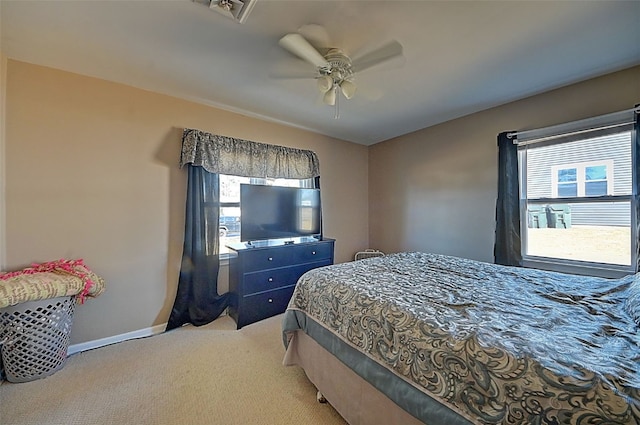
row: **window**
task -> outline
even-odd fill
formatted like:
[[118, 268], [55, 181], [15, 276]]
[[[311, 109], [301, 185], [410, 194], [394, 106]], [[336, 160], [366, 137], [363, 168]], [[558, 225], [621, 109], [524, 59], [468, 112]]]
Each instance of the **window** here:
[[520, 183], [521, 251], [525, 265], [555, 270], [576, 272], [581, 268], [635, 271], [637, 240], [636, 228], [630, 224], [636, 222], [633, 171], [639, 164], [634, 164], [635, 130], [630, 122], [617, 125], [603, 124], [595, 129], [573, 131], [551, 137], [527, 140], [518, 139], [518, 162]]
[[253, 178], [220, 174], [220, 212], [219, 216], [220, 253], [222, 257], [228, 255], [229, 251], [226, 245], [235, 242], [240, 242], [240, 218], [241, 214], [240, 205], [240, 184], [253, 184], [296, 187], [314, 187], [313, 179], [283, 179], [261, 178]]
[[554, 185], [556, 197], [559, 195], [564, 197], [577, 196], [578, 191], [577, 188], [578, 187], [577, 180], [577, 168], [562, 168], [553, 174], [557, 179], [557, 183]]
[[576, 197], [613, 195], [613, 176], [614, 164], [613, 160], [607, 160], [605, 161], [600, 161], [566, 164], [558, 166], [556, 165], [551, 168], [552, 180], [552, 198], [565, 197]]

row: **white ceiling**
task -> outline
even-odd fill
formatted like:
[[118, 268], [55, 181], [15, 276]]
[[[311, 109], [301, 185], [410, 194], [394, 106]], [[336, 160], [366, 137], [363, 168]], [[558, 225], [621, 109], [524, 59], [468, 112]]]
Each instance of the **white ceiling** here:
[[[2, 53], [9, 58], [109, 80], [295, 126], [348, 141], [369, 145], [432, 125], [569, 84], [640, 64], [640, 1], [327, 1], [286, 1], [258, 0], [244, 24], [240, 24], [192, 0], [17, 1], [0, 0]], [[322, 104], [313, 79], [274, 79], [273, 74], [287, 69], [298, 70], [301, 62], [277, 45], [280, 37], [307, 24], [320, 24], [328, 31], [335, 46], [354, 56], [394, 39], [404, 45], [404, 60], [394, 60], [362, 72], [355, 77], [359, 90], [354, 98], [340, 103], [340, 119], [335, 119], [332, 107]]]

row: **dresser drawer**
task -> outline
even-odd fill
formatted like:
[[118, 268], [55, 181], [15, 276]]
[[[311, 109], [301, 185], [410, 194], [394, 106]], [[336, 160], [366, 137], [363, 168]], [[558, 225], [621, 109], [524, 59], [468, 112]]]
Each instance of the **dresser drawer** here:
[[244, 274], [244, 281], [243, 290], [245, 295], [266, 291], [286, 286], [295, 285], [300, 276], [311, 269], [332, 264], [329, 258], [325, 260], [294, 266], [271, 269]]
[[295, 286], [290, 286], [270, 291], [256, 294], [243, 297], [242, 302], [242, 310], [239, 318], [238, 325], [240, 327], [284, 312], [294, 291]]
[[332, 258], [332, 245], [328, 243], [309, 244], [291, 245], [268, 249], [253, 249], [242, 252], [245, 273], [253, 271], [282, 267], [297, 263], [323, 260]]
[[319, 243], [321, 244], [309, 245], [305, 245], [299, 246], [298, 257], [302, 261], [310, 261], [331, 260], [333, 263], [333, 248], [332, 244], [326, 243]]
[[333, 264], [334, 254], [334, 239], [324, 239], [320, 241], [311, 241], [291, 244], [273, 243], [261, 246], [256, 245], [238, 244], [228, 246], [237, 254], [230, 257], [229, 264], [229, 287], [230, 299], [229, 314], [236, 320], [238, 329], [255, 322], [284, 312], [293, 293], [298, 279], [305, 273], [313, 269]]

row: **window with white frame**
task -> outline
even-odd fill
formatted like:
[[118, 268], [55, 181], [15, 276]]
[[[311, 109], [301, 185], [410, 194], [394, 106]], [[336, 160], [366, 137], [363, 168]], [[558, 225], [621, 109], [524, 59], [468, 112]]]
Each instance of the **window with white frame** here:
[[254, 184], [278, 186], [299, 187], [313, 187], [313, 179], [284, 179], [262, 178], [253, 178], [238, 176], [221, 174], [219, 179], [220, 185], [220, 212], [219, 216], [220, 254], [223, 258], [227, 256], [229, 251], [226, 245], [235, 242], [240, 242], [240, 233], [241, 225], [240, 184]]
[[600, 122], [597, 127], [588, 122], [585, 129], [573, 128], [569, 131], [549, 137], [527, 139], [518, 137], [519, 175], [520, 179], [521, 249], [524, 262], [528, 266], [572, 271], [581, 268], [633, 271], [636, 263], [637, 239], [635, 210], [633, 169], [640, 165], [634, 163], [635, 131], [629, 118], [620, 123], [618, 118], [615, 123]]
[[614, 177], [613, 171], [614, 163], [612, 158], [608, 160], [595, 161], [576, 163], [571, 163], [560, 165], [555, 165], [551, 167], [552, 186], [552, 198], [565, 197], [576, 197], [613, 195]]

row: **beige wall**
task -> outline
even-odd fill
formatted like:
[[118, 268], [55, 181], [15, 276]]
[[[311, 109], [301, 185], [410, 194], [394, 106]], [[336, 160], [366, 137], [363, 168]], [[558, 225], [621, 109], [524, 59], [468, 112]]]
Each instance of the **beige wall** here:
[[6, 262], [6, 258], [5, 241], [6, 243], [5, 232], [6, 225], [5, 218], [5, 184], [6, 180], [5, 173], [5, 135], [6, 85], [6, 71], [7, 59], [0, 50], [0, 270], [4, 269]]
[[631, 108], [640, 101], [640, 66], [538, 95], [425, 129], [372, 146], [369, 155], [370, 240], [371, 246], [387, 252], [414, 250], [441, 253], [492, 262], [495, 224], [495, 202], [497, 190], [497, 134], [504, 131], [533, 129]]
[[[336, 262], [349, 261], [355, 252], [368, 246], [368, 151], [366, 147], [263, 121], [178, 99], [92, 78], [9, 60], [6, 69], [6, 211], [6, 268], [18, 268], [36, 262], [65, 258], [81, 258], [108, 283], [106, 293], [78, 308], [74, 322], [72, 343], [94, 340], [141, 329], [166, 322], [174, 298], [182, 248], [186, 175], [178, 166], [182, 129], [188, 127], [255, 141], [314, 150], [320, 157], [325, 236], [336, 238]], [[225, 267], [222, 271], [219, 292], [226, 292], [228, 285]]]
[[[336, 262], [349, 261], [355, 252], [371, 246], [387, 252], [421, 250], [492, 261], [497, 175], [496, 135], [502, 131], [534, 128], [629, 108], [640, 101], [640, 66], [631, 69], [539, 95], [367, 147], [169, 97], [113, 83], [5, 59], [0, 54], [0, 85], [7, 104], [0, 116], [0, 153], [0, 173], [4, 173], [5, 195], [0, 191], [0, 261], [4, 245], [7, 269], [22, 267], [30, 263], [61, 258], [81, 258], [108, 282], [105, 294], [78, 308], [71, 343], [88, 341], [142, 329], [165, 322], [172, 306], [181, 255], [186, 176], [177, 166], [182, 128], [189, 127], [249, 140], [315, 150], [321, 163], [325, 235], [336, 238]], [[227, 269], [221, 269], [219, 292], [228, 290]], [[3, 212], [7, 228], [2, 229]]]

